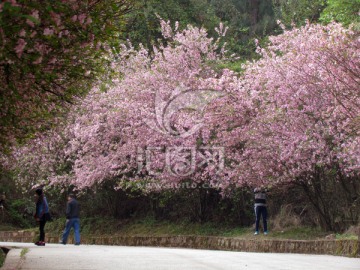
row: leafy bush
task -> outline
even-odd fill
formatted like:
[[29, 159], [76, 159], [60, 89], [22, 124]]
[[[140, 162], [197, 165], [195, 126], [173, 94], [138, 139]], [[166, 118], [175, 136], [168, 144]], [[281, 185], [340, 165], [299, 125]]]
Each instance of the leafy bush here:
[[34, 219], [32, 215], [35, 211], [35, 204], [28, 199], [17, 199], [15, 200], [10, 202], [9, 206], [7, 210], [9, 221], [14, 225], [18, 226], [22, 228], [28, 228], [32, 227], [35, 223], [34, 224]]
[[5, 259], [5, 255], [2, 249], [0, 249], [0, 267], [2, 267], [4, 263]]

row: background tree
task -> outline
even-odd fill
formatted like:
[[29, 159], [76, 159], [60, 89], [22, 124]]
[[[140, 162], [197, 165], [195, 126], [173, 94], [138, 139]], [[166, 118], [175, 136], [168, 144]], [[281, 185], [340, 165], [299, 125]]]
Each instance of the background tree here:
[[280, 20], [287, 26], [294, 24], [299, 26], [305, 24], [307, 19], [311, 22], [317, 22], [320, 17], [321, 13], [326, 6], [327, 2], [326, 0], [316, 0], [312, 1], [308, 0], [273, 0], [274, 10], [275, 10], [276, 18]]
[[327, 6], [323, 11], [320, 18], [322, 22], [328, 23], [332, 21], [336, 21], [341, 23], [346, 26], [348, 26], [351, 24], [356, 24], [358, 29], [359, 29], [360, 18], [359, 14], [360, 10], [360, 0], [327, 0]]
[[[263, 57], [258, 61], [247, 65], [239, 92], [233, 102], [222, 102], [216, 106], [224, 109], [223, 120], [232, 124], [226, 127], [217, 137], [234, 150], [231, 158], [236, 161], [230, 166], [229, 173], [238, 184], [249, 183], [275, 186], [281, 183], [295, 183], [303, 187], [306, 194], [317, 211], [322, 227], [332, 230], [338, 230], [346, 226], [340, 219], [356, 225], [359, 220], [359, 212], [355, 210], [359, 202], [359, 148], [354, 146], [359, 144], [359, 120], [360, 110], [359, 87], [360, 80], [359, 57], [360, 44], [356, 33], [333, 23], [326, 26], [308, 24], [302, 28], [285, 31], [282, 35], [271, 37], [269, 46], [263, 49], [259, 47], [258, 51]], [[214, 130], [219, 130], [219, 119], [213, 120]]]
[[80, 97], [86, 94], [98, 77], [109, 75], [109, 62], [106, 57], [119, 42], [119, 35], [123, 30], [124, 23], [123, 16], [130, 11], [131, 1], [123, 0], [101, 1], [74, 1], [70, 0], [62, 1], [12, 1], [1, 1], [0, 8], [0, 81], [2, 86], [0, 90], [0, 148], [3, 152], [5, 147], [14, 142], [30, 136], [36, 131], [47, 129], [54, 124], [48, 119], [54, 119], [54, 116], [64, 111], [66, 106], [72, 103], [75, 97]]
[[228, 49], [244, 57], [245, 58], [254, 57], [255, 46], [254, 39], [256, 38], [260, 40], [270, 34], [273, 34], [277, 27], [272, 2], [268, 0], [262, 1], [236, 0], [227, 0], [223, 1], [217, 0], [211, 0], [210, 2], [214, 7], [216, 15], [229, 27], [229, 31], [225, 41], [228, 43]]
[[127, 31], [124, 32], [124, 36], [132, 42], [136, 46], [141, 43], [147, 48], [151, 50], [153, 45], [158, 45], [158, 39], [163, 38], [161, 32], [158, 21], [159, 21], [158, 16], [166, 20], [178, 21], [182, 27], [186, 27], [187, 24], [191, 24], [205, 27], [207, 29], [214, 29], [216, 25], [218, 25], [219, 21], [214, 12], [213, 7], [204, 0], [197, 1], [193, 0], [172, 0], [168, 1], [162, 0], [141, 1], [136, 2], [135, 10], [126, 16], [127, 24]]
[[250, 57], [255, 49], [253, 39], [256, 38], [260, 39], [265, 36], [272, 33], [277, 26], [275, 21], [273, 9], [271, 0], [261, 1], [237, 0], [227, 0], [223, 1], [215, 0], [208, 1], [202, 0], [198, 1], [192, 0], [173, 0], [169, 1], [159, 0], [153, 0], [149, 1], [137, 1], [136, 11], [127, 16], [128, 26], [125, 37], [130, 39], [134, 45], [141, 43], [146, 47], [151, 49], [152, 45], [157, 43], [157, 39], [162, 38], [156, 14], [166, 20], [171, 19], [172, 22], [179, 21], [180, 27], [184, 27], [189, 24], [207, 28], [209, 36], [216, 37], [216, 33], [213, 29], [218, 25], [220, 21], [229, 27], [229, 33], [223, 41], [228, 43], [227, 50], [237, 53], [246, 58]]
[[[157, 127], [152, 127], [145, 121], [161, 116], [154, 114], [154, 107], [158, 110], [162, 110], [164, 102], [169, 102], [169, 97], [179, 95], [181, 91], [190, 90], [183, 97], [191, 104], [191, 99], [196, 99], [195, 94], [202, 89], [215, 90], [219, 91], [227, 85], [222, 82], [235, 78], [231, 72], [225, 72], [216, 79], [216, 73], [207, 62], [219, 60], [222, 56], [217, 53], [219, 42], [207, 37], [207, 30], [189, 26], [183, 30], [173, 30], [169, 22], [161, 21], [162, 34], [169, 41], [154, 48], [154, 54], [150, 54], [142, 47], [137, 50], [131, 45], [122, 45], [116, 66], [122, 77], [114, 86], [104, 93], [99, 87], [94, 88], [78, 106], [74, 107], [66, 123], [33, 140], [31, 144], [24, 145], [19, 152], [13, 153], [21, 164], [22, 180], [29, 185], [33, 184], [40, 179], [46, 179], [55, 184], [73, 185], [80, 189], [91, 187], [108, 179], [125, 177], [132, 180], [137, 178], [138, 163], [137, 159], [138, 148], [155, 147], [165, 147], [182, 142], [188, 145], [195, 145], [198, 132], [191, 133], [185, 139], [169, 135], [169, 132], [184, 132], [193, 125], [198, 115], [202, 112], [189, 113], [185, 110], [173, 115], [171, 119], [161, 119], [165, 121]], [[165, 173], [159, 180], [166, 182], [178, 182], [185, 178], [180, 175], [170, 175]], [[161, 167], [164, 158], [160, 159], [154, 163], [155, 170]], [[226, 30], [222, 25], [219, 30], [220, 37]], [[209, 92], [209, 98], [204, 94], [203, 99], [212, 98], [213, 92]], [[139, 178], [145, 178], [146, 174]]]

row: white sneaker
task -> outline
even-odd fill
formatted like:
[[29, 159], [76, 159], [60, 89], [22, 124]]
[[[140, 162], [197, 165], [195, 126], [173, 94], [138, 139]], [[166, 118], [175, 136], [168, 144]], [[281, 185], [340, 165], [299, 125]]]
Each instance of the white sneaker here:
[[265, 230], [264, 235], [268, 235], [268, 232], [266, 231]]
[[257, 231], [253, 234], [255, 235], [259, 235], [259, 232]]

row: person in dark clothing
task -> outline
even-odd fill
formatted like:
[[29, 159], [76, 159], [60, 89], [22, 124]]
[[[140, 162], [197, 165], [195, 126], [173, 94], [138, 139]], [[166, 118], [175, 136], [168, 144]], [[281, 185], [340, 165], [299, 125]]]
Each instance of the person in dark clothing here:
[[3, 208], [5, 203], [5, 199], [6, 199], [5, 193], [3, 193], [0, 197], [0, 208]]
[[80, 221], [79, 217], [80, 207], [78, 202], [76, 199], [74, 194], [69, 194], [68, 199], [68, 201], [66, 211], [66, 219], [65, 230], [64, 230], [62, 238], [61, 243], [65, 245], [67, 242], [68, 237], [72, 227], [73, 228], [74, 228], [75, 241], [75, 245], [80, 245]]
[[264, 190], [260, 188], [256, 188], [254, 189], [255, 199], [255, 205], [254, 205], [256, 221], [255, 224], [255, 231], [254, 235], [258, 235], [259, 233], [259, 229], [260, 219], [262, 215], [264, 234], [267, 235], [268, 233], [267, 222], [267, 218], [268, 212], [267, 214], [266, 197], [266, 190]]
[[0, 196], [0, 209], [3, 210], [4, 208], [5, 201], [6, 197], [4, 192], [3, 195]]
[[2, 213], [1, 219], [2, 218], [3, 220], [4, 216], [5, 202], [6, 197], [4, 192], [3, 195], [0, 196], [0, 210]]
[[38, 241], [34, 244], [40, 246], [45, 246], [45, 230], [44, 232], [45, 225], [48, 219], [49, 213], [49, 209], [47, 201], [42, 189], [38, 188], [35, 192], [37, 196], [36, 207], [36, 211], [34, 217], [38, 223], [39, 225], [40, 236], [39, 237], [39, 241]]

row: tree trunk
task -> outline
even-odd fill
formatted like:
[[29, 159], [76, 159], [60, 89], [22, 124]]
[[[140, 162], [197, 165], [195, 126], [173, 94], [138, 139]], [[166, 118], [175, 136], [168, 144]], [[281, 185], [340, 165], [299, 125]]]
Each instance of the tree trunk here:
[[250, 16], [251, 26], [252, 32], [255, 32], [256, 26], [259, 20], [259, 7], [260, 1], [258, 0], [250, 0]]

